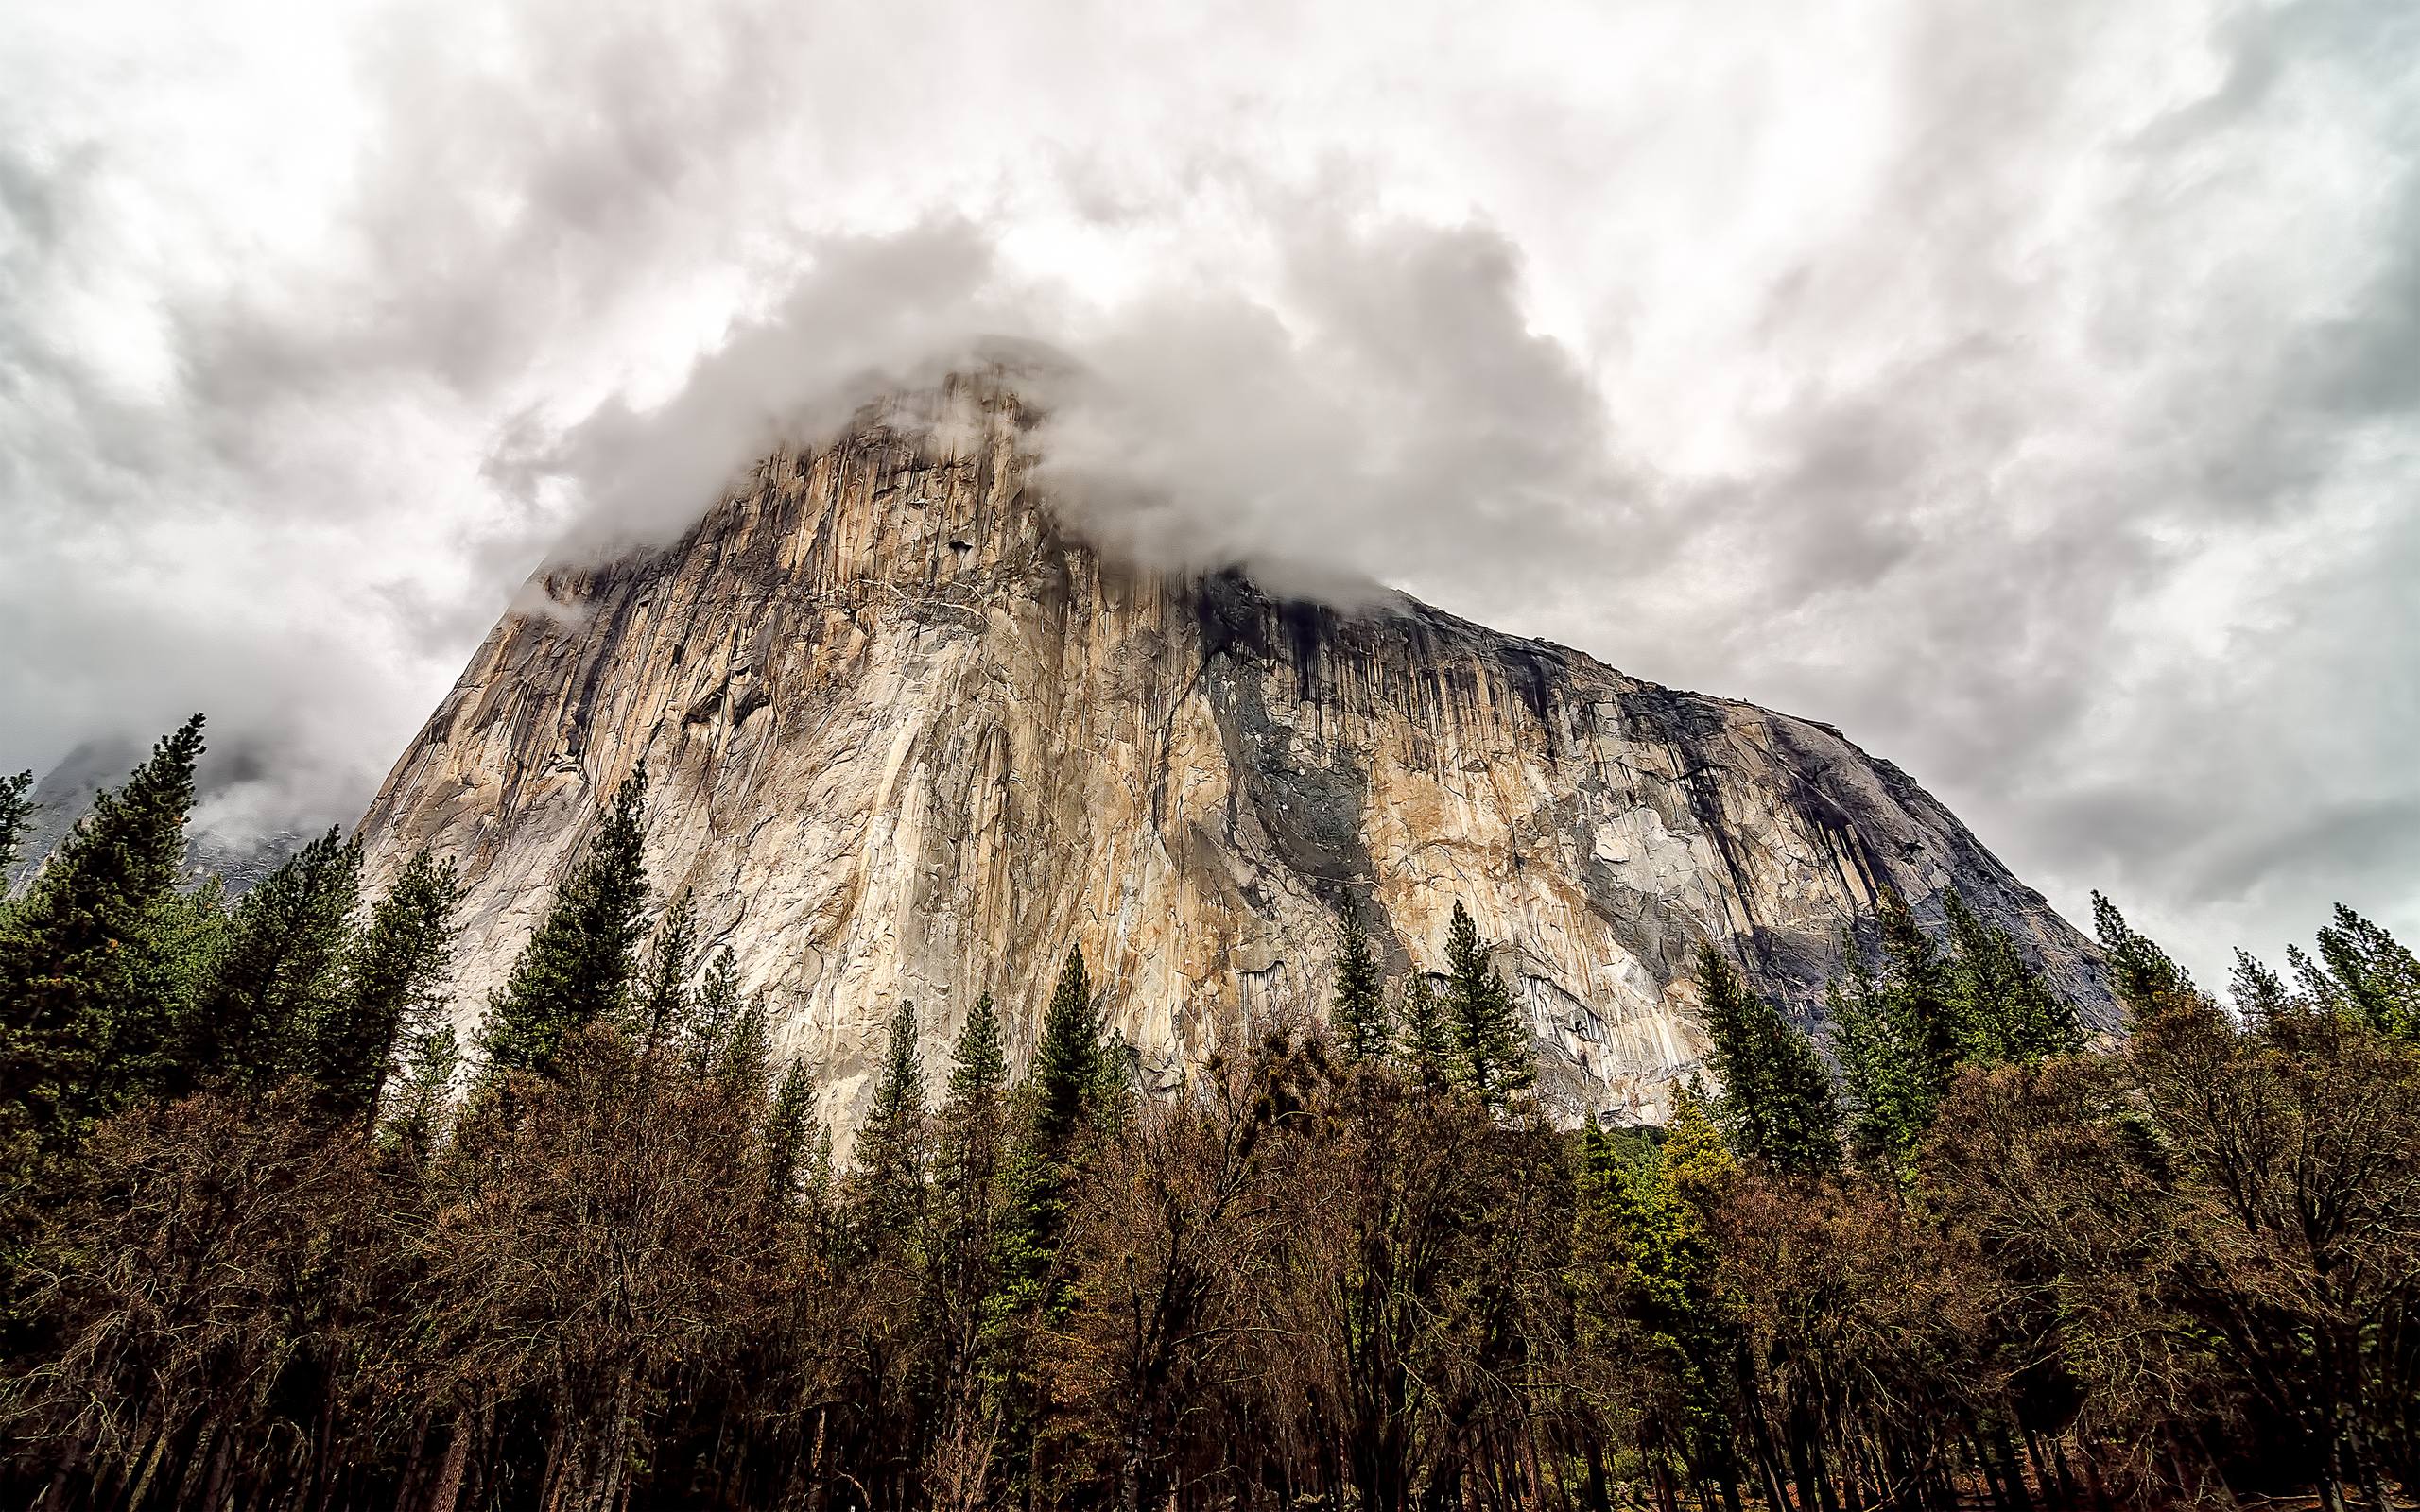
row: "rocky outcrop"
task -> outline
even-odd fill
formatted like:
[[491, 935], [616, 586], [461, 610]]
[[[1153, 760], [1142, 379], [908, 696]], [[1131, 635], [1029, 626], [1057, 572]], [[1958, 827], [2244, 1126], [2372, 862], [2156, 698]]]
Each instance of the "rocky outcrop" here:
[[854, 1111], [896, 1004], [912, 1000], [930, 1046], [947, 1046], [978, 992], [995, 993], [1022, 1055], [1061, 957], [1080, 946], [1150, 1080], [1169, 1087], [1205, 1056], [1274, 1019], [1321, 1009], [1340, 906], [1360, 907], [1392, 971], [1438, 968], [1451, 905], [1467, 903], [1529, 1006], [1541, 1047], [1542, 1084], [1564, 1110], [1649, 1119], [1703, 1053], [1687, 960], [1711, 938], [1804, 1018], [1817, 1013], [1841, 935], [1887, 883], [1933, 914], [1949, 885], [2016, 936], [2066, 991], [2094, 1005], [2107, 996], [2092, 949], [1909, 778], [1818, 723], [1640, 682], [1564, 647], [1499, 634], [1409, 601], [1360, 613], [1270, 598], [1235, 574], [1183, 577], [1120, 568], [1067, 534], [1030, 484], [1025, 412], [995, 387], [958, 382], [945, 392], [958, 422], [935, 428], [877, 408], [834, 444], [771, 456], [673, 548], [544, 574], [490, 637], [394, 769], [362, 824], [376, 882], [422, 845], [459, 859], [468, 884], [458, 1011], [475, 1019], [612, 788], [641, 760], [651, 774], [648, 858], [661, 889], [692, 891], [710, 938], [733, 946], [748, 982], [773, 989], [786, 1044], [819, 1069], [833, 1112]]

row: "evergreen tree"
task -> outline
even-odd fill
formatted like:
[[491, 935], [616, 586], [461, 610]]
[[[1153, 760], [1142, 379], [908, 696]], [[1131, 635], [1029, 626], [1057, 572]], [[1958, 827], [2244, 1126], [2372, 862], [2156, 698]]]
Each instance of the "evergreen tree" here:
[[653, 1058], [667, 1046], [688, 1020], [690, 977], [695, 968], [698, 940], [695, 908], [690, 891], [684, 887], [660, 921], [636, 996], [637, 1016], [636, 1032], [643, 1057]]
[[1768, 1084], [1774, 1109], [1763, 1159], [1775, 1169], [1793, 1175], [1809, 1176], [1838, 1168], [1841, 1157], [1841, 1116], [1832, 1078], [1808, 1035], [1772, 1012], [1767, 1024], [1770, 1036]]
[[1881, 984], [1901, 1033], [1921, 1055], [1936, 1098], [1967, 1042], [1970, 1029], [1960, 1017], [1951, 965], [1943, 958], [1935, 942], [1916, 920], [1910, 908], [1895, 890], [1885, 886], [1877, 900], [1876, 916], [1883, 968]]
[[771, 1062], [771, 1035], [769, 993], [763, 988], [748, 997], [724, 1039], [714, 1070], [727, 1095], [744, 1103], [760, 1104], [767, 1092]]
[[2334, 906], [2334, 923], [2318, 931], [2317, 941], [2325, 965], [2324, 1000], [2378, 1033], [2407, 1039], [2420, 1039], [2420, 960], [2385, 930], [2341, 903]]
[[1861, 1156], [1908, 1177], [1912, 1155], [1931, 1123], [1951, 1077], [1974, 1039], [1954, 962], [1945, 960], [1898, 894], [1886, 888], [1876, 902], [1882, 971], [1878, 977], [1870, 971], [1853, 936], [1844, 932], [1841, 947], [1850, 970], [1826, 994], [1855, 1141]]
[[817, 1087], [803, 1059], [790, 1060], [775, 1091], [765, 1137], [766, 1194], [769, 1211], [777, 1218], [787, 1213], [795, 1207], [813, 1155], [808, 1132], [814, 1125]]
[[37, 810], [29, 796], [34, 780], [30, 769], [0, 780], [0, 901], [5, 901], [8, 891], [7, 873], [12, 869], [17, 860], [17, 851]]
[[1097, 1038], [1092, 1081], [1087, 1096], [1087, 1108], [1092, 1125], [1105, 1135], [1115, 1135], [1129, 1126], [1137, 1105], [1139, 1058], [1119, 1029], [1105, 1026]]
[[198, 956], [211, 948], [214, 922], [176, 894], [187, 816], [194, 800], [194, 764], [203, 747], [201, 716], [196, 715], [160, 744], [122, 788], [97, 796], [90, 815], [69, 834], [25, 898], [0, 914], [0, 1171], [17, 1173], [78, 1144], [95, 1122], [164, 1079], [174, 1023], [187, 1012]]
[[1036, 1311], [1055, 1311], [1059, 1295], [1048, 1284], [1063, 1230], [1072, 1160], [1079, 1133], [1087, 1125], [1088, 1103], [1098, 1085], [1099, 1028], [1091, 1002], [1091, 983], [1080, 950], [1071, 949], [1045, 1014], [1041, 1032], [1021, 1094], [1021, 1127], [1009, 1169], [994, 1259], [996, 1289], [989, 1308], [995, 1325]]
[[746, 1006], [738, 977], [735, 956], [728, 946], [723, 946], [710, 958], [706, 972], [696, 993], [686, 1001], [686, 1019], [668, 1039], [679, 1042], [686, 1065], [693, 1075], [705, 1076], [721, 1061], [724, 1049]]
[[233, 908], [213, 983], [182, 1033], [178, 1079], [182, 1086], [216, 1084], [256, 1095], [310, 1067], [312, 1040], [323, 1023], [339, 1012], [360, 897], [361, 849], [333, 828], [294, 854], [247, 893]]
[[886, 1053], [870, 1111], [858, 1138], [857, 1160], [869, 1220], [877, 1241], [904, 1242], [911, 1235], [923, 1208], [927, 1108], [916, 1014], [912, 1003], [903, 1002], [891, 1017]]
[[955, 1046], [946, 1108], [953, 1123], [981, 1116], [987, 1108], [996, 1115], [1000, 1096], [1007, 1086], [1008, 1069], [1000, 1022], [990, 992], [979, 995]]
[[[977, 1230], [988, 1234], [1002, 1155], [1008, 1068], [999, 1020], [989, 992], [979, 996], [956, 1043], [946, 1098], [940, 1118], [938, 1166], [942, 1194], [959, 1240], [970, 1241]], [[967, 1251], [970, 1243], [949, 1246]]]
[[493, 995], [479, 1050], [489, 1074], [515, 1070], [551, 1075], [560, 1047], [568, 1035], [589, 1022], [623, 1012], [635, 968], [647, 895], [642, 830], [647, 779], [643, 765], [622, 783], [581, 859], [516, 962], [505, 985]]
[[1348, 899], [1343, 914], [1341, 940], [1336, 967], [1336, 982], [1330, 1018], [1338, 1046], [1346, 1057], [1358, 1062], [1383, 1058], [1389, 1050], [1392, 1034], [1386, 1008], [1384, 977], [1354, 903]]
[[383, 1142], [409, 1161], [418, 1161], [440, 1143], [452, 1084], [461, 1063], [458, 1038], [451, 1022], [441, 1018], [410, 1035], [405, 1041], [399, 1084], [381, 1117]]
[[462, 892], [453, 862], [439, 863], [431, 851], [423, 849], [406, 864], [352, 946], [336, 1011], [322, 1013], [312, 1028], [308, 1069], [325, 1108], [337, 1121], [362, 1123], [372, 1119], [403, 1045], [432, 1028], [444, 1010], [446, 985], [457, 930], [454, 916]]
[[1675, 1115], [1663, 1143], [1629, 1160], [1613, 1160], [1612, 1178], [1604, 1183], [1603, 1220], [1618, 1242], [1616, 1265], [1629, 1309], [1648, 1350], [1677, 1390], [1678, 1434], [1685, 1460], [1699, 1473], [1729, 1485], [1737, 1477], [1732, 1443], [1733, 1396], [1726, 1366], [1737, 1349], [1737, 1328], [1727, 1314], [1720, 1287], [1720, 1254], [1703, 1214], [1734, 1169], [1720, 1130], [1695, 1090], [1675, 1085]]
[[2083, 1046], [2082, 1031], [2073, 1005], [2064, 999], [2027, 963], [2009, 931], [1979, 919], [1954, 888], [1945, 893], [1945, 905], [1952, 951], [1949, 986], [1950, 1020], [1959, 1033], [1959, 1060], [1983, 1064], [2031, 1061], [2049, 1056], [2072, 1054]]
[[1071, 949], [1046, 1008], [1028, 1075], [1025, 1145], [1055, 1161], [1065, 1159], [1085, 1121], [1087, 1096], [1098, 1085], [1099, 1024], [1092, 1005], [1092, 984], [1080, 950]]
[[1731, 964], [1709, 943], [1700, 945], [1695, 971], [1703, 1022], [1710, 1042], [1709, 1061], [1721, 1085], [1720, 1120], [1736, 1150], [1759, 1158], [1769, 1142], [1770, 1099], [1759, 1010], [1764, 1007]]
[[2131, 928], [2114, 903], [2096, 890], [2092, 895], [2095, 930], [2108, 965], [2113, 991], [2121, 1005], [2137, 1020], [2148, 1017], [2171, 1001], [2195, 996], [2196, 989], [2189, 974], [2153, 941]]
[[2278, 973], [2250, 953], [2238, 948], [2235, 952], [2236, 967], [2230, 977], [2229, 996], [2238, 1015], [2250, 1025], [2263, 1028], [2295, 1013], [2300, 1005]]
[[992, 1411], [997, 1414], [1005, 1478], [1013, 1484], [1027, 1473], [1035, 1433], [1032, 1363], [1025, 1345], [1034, 1325], [1063, 1321], [1074, 1292], [1060, 1264], [1080, 1137], [1093, 1123], [1094, 1104], [1102, 1085], [1099, 1022], [1092, 1005], [1093, 987], [1080, 951], [1072, 947], [1044, 1016], [1042, 1029], [1019, 1097], [1018, 1133], [1001, 1181], [1000, 1213], [993, 1231], [988, 1273], [992, 1290], [983, 1301], [977, 1343]]
[[1421, 1084], [1432, 1091], [1442, 1091], [1452, 1081], [1455, 1053], [1453, 1032], [1443, 1005], [1425, 973], [1415, 969], [1407, 979], [1402, 1004], [1400, 1046], [1402, 1057]]
[[1906, 1176], [1909, 1159], [1929, 1125], [1939, 1099], [1940, 1080], [1922, 1035], [1900, 1013], [1901, 1001], [1873, 977], [1852, 937], [1841, 940], [1849, 970], [1827, 988], [1827, 1018], [1832, 1022], [1854, 1143], [1863, 1160]]
[[1839, 1120], [1831, 1081], [1810, 1041], [1768, 1002], [1753, 992], [1732, 965], [1708, 944], [1700, 948], [1697, 977], [1706, 1014], [1715, 1068], [1723, 1080], [1722, 1121], [1736, 1150], [1790, 1175], [1808, 1175], [1834, 1167], [1840, 1159]]
[[1491, 1108], [1501, 1108], [1512, 1094], [1535, 1084], [1535, 1063], [1532, 1038], [1521, 1019], [1508, 986], [1490, 962], [1488, 948], [1464, 907], [1457, 902], [1449, 925], [1444, 1009], [1455, 1045], [1455, 1067], [1460, 1083]]
[[1009, 1075], [999, 1021], [989, 992], [979, 996], [958, 1038], [945, 1101], [939, 1119], [937, 1172], [942, 1223], [934, 1253], [936, 1280], [945, 1329], [945, 1366], [952, 1375], [961, 1374], [971, 1360], [990, 1277], [989, 1262], [1004, 1153], [1004, 1096]]

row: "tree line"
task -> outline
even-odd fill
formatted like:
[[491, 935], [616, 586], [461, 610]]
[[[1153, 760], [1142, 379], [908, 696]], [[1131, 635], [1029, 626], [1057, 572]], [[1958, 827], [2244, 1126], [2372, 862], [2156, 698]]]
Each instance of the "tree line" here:
[[[1701, 1509], [1876, 1512], [2237, 1503], [2311, 1489], [2326, 1507], [2391, 1506], [2420, 1463], [2420, 964], [2383, 930], [2345, 909], [2279, 972], [2241, 955], [2224, 1005], [2098, 897], [2095, 924], [2130, 1031], [2094, 1042], [2010, 937], [1950, 895], [1937, 933], [1891, 895], [1845, 941], [1820, 1043], [1707, 944], [1696, 967], [1717, 1087], [1679, 1085], [1668, 1128], [1558, 1127], [1540, 1104], [1529, 1020], [1459, 906], [1435, 970], [1391, 980], [1356, 912], [1341, 913], [1334, 999], [1260, 1025], [1167, 1095], [1146, 1096], [1080, 954], [1069, 954], [1019, 1074], [988, 994], [946, 1046], [897, 1010], [865, 1121], [838, 1160], [808, 1070], [776, 1055], [770, 1004], [645, 874], [643, 771], [614, 795], [469, 1043], [456, 1041], [447, 993], [459, 889], [450, 867], [422, 854], [369, 899], [356, 846], [330, 833], [237, 901], [178, 884], [199, 720], [170, 735], [0, 913], [0, 1494], [39, 1508], [965, 1508]], [[26, 782], [0, 782], [0, 862], [24, 830]]]

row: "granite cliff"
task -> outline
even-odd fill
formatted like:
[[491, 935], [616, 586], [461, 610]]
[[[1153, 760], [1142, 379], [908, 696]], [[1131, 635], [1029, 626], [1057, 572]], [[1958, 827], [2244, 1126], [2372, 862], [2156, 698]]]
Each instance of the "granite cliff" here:
[[834, 443], [770, 455], [674, 546], [544, 573], [488, 639], [389, 776], [362, 823], [375, 882], [424, 844], [459, 859], [468, 884], [458, 1005], [467, 1023], [524, 941], [603, 797], [642, 759], [652, 777], [648, 857], [661, 890], [692, 889], [709, 939], [732, 945], [749, 982], [774, 989], [784, 1043], [820, 1070], [832, 1113], [854, 1114], [895, 1005], [912, 1000], [931, 1046], [945, 1047], [979, 991], [996, 993], [1021, 1056], [1060, 958], [1080, 945], [1150, 1082], [1160, 1086], [1271, 1016], [1323, 1005], [1339, 906], [1357, 903], [1392, 971], [1438, 968], [1452, 903], [1467, 903], [1533, 1018], [1544, 1088], [1564, 1111], [1657, 1118], [1669, 1080], [1699, 1066], [1703, 1050], [1686, 963], [1700, 941], [1714, 939], [1804, 1020], [1817, 1014], [1841, 931], [1887, 883], [1933, 919], [1949, 885], [2015, 936], [2063, 988], [2103, 1014], [2107, 990], [2093, 949], [1907, 776], [1820, 724], [1635, 680], [1566, 648], [1496, 633], [1409, 601], [1357, 613], [1269, 597], [1238, 575], [1163, 576], [1108, 562], [1062, 526], [1030, 480], [1029, 415], [994, 387], [956, 382], [945, 393], [958, 422], [937, 430], [877, 406]]

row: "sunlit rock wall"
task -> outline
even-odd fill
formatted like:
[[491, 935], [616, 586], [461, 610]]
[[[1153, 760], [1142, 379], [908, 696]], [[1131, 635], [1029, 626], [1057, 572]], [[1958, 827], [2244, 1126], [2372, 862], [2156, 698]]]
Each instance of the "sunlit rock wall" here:
[[1080, 946], [1150, 1082], [1172, 1087], [1206, 1054], [1279, 1017], [1321, 1011], [1340, 904], [1359, 906], [1393, 971], [1440, 969], [1446, 918], [1459, 899], [1493, 938], [1534, 1021], [1545, 1089], [1564, 1113], [1654, 1119], [1704, 1053], [1687, 963], [1712, 938], [1804, 1019], [1818, 1012], [1841, 932], [1888, 882], [1935, 918], [1946, 885], [2010, 927], [2065, 988], [2096, 1006], [2107, 999], [2091, 948], [1910, 780], [1819, 724], [1637, 681], [1564, 648], [1498, 634], [1413, 603], [1355, 615], [1266, 597], [1233, 574], [1188, 578], [1117, 569], [1064, 533], [1028, 484], [1022, 412], [996, 388], [957, 384], [940, 428], [877, 408], [832, 446], [772, 457], [673, 548], [545, 575], [493, 631], [391, 774], [363, 823], [378, 879], [422, 845], [459, 859], [469, 885], [457, 1009], [468, 1028], [535, 922], [604, 797], [643, 759], [652, 779], [648, 853], [661, 891], [692, 890], [706, 929], [778, 1003], [782, 1042], [819, 1070], [833, 1114], [855, 1114], [896, 1004], [914, 1002], [936, 1073], [977, 994], [994, 992], [1022, 1057], [1061, 958]]

